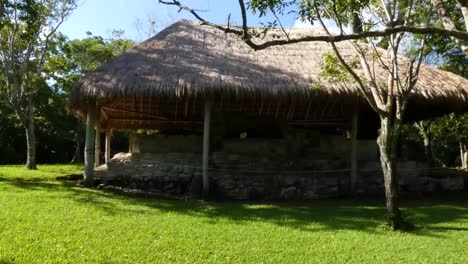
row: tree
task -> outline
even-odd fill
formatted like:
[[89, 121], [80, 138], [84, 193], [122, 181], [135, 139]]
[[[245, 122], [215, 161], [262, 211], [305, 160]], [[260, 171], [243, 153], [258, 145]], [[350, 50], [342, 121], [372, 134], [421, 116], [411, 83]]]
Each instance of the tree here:
[[[453, 153], [457, 146], [460, 157], [460, 164], [463, 169], [468, 169], [468, 114], [460, 115], [450, 114], [450, 115], [434, 120], [431, 125], [430, 129], [433, 135], [434, 141], [441, 145], [442, 150], [439, 152], [447, 152], [449, 147], [453, 151]], [[452, 144], [448, 144], [450, 141]]]
[[[427, 159], [431, 165], [434, 165], [436, 157], [437, 162], [444, 166], [454, 162], [448, 158], [452, 152], [453, 144], [447, 144], [455, 140], [459, 149], [462, 167], [467, 168], [467, 163], [468, 157], [466, 151], [465, 130], [460, 128], [468, 126], [465, 124], [468, 120], [465, 115], [450, 115], [433, 120], [424, 120], [415, 124], [423, 141]], [[448, 38], [444, 36], [433, 35], [426, 38], [427, 45], [424, 50], [425, 62], [426, 63], [454, 73], [468, 79], [468, 58], [462, 50], [467, 47], [465, 43], [452, 38]], [[453, 0], [451, 1], [432, 1], [438, 10], [437, 14], [433, 14], [432, 17], [428, 17], [432, 24], [443, 26], [448, 23], [453, 27], [463, 28], [463, 13], [455, 8], [458, 2]], [[434, 144], [437, 149], [436, 156], [432, 150]], [[410, 49], [407, 54], [411, 55], [415, 51]], [[413, 39], [416, 41], [421, 38], [418, 36]], [[455, 12], [448, 12], [448, 10], [454, 10]], [[446, 16], [444, 20], [442, 16]]]
[[23, 131], [19, 122], [16, 117], [6, 105], [0, 103], [0, 163], [5, 164], [16, 163], [23, 158], [18, 156], [18, 150], [23, 150], [25, 146], [23, 140], [24, 136]]
[[[445, 29], [451, 30], [464, 27], [466, 32], [468, 29], [468, 0], [447, 1], [439, 0], [431, 0], [432, 3], [435, 9], [442, 24]], [[457, 44], [464, 54], [468, 55], [468, 40], [459, 39], [452, 37], [452, 40]], [[453, 18], [453, 14], [451, 14], [450, 10], [459, 11], [461, 11], [461, 15], [465, 18], [462, 20], [455, 20]], [[456, 4], [460, 6], [460, 10], [455, 9]], [[465, 25], [460, 25], [463, 20], [465, 20]]]
[[[91, 32], [87, 32], [88, 37], [80, 40], [71, 40], [63, 39], [58, 46], [57, 52], [48, 59], [45, 70], [48, 74], [55, 82], [56, 89], [61, 91], [58, 93], [63, 103], [71, 90], [73, 84], [85, 75], [93, 71], [101, 65], [111, 60], [112, 58], [121, 54], [134, 45], [133, 41], [122, 38], [123, 31], [114, 30], [111, 39], [105, 39], [99, 36], [93, 36]], [[70, 117], [74, 120], [75, 126], [74, 132], [75, 146], [75, 150], [71, 163], [80, 163], [83, 161], [82, 156], [84, 127], [80, 118]], [[61, 109], [65, 109], [65, 104], [63, 104]]]
[[[403, 229], [411, 226], [403, 218], [399, 209], [398, 180], [396, 172], [397, 152], [402, 122], [409, 98], [417, 82], [420, 66], [422, 62], [426, 36], [431, 35], [445, 36], [464, 41], [468, 40], [468, 33], [454, 28], [433, 27], [425, 17], [432, 16], [433, 5], [427, 0], [388, 0], [376, 1], [366, 0], [328, 1], [294, 0], [287, 1], [275, 0], [252, 0], [245, 4], [244, 0], [238, 0], [243, 24], [239, 27], [231, 27], [229, 20], [227, 26], [219, 25], [207, 21], [195, 10], [176, 0], [167, 1], [159, 0], [161, 4], [172, 5], [189, 12], [203, 24], [208, 25], [228, 33], [234, 34], [255, 50], [263, 49], [276, 45], [284, 45], [306, 41], [327, 41], [334, 51], [336, 58], [357, 85], [359, 91], [380, 118], [380, 128], [377, 140], [384, 178], [387, 212], [390, 225], [395, 229]], [[318, 22], [327, 34], [316, 36], [311, 35], [298, 38], [290, 38], [285, 30], [282, 38], [263, 42], [261, 36], [271, 27], [281, 25], [280, 16], [294, 11], [303, 20], [313, 24]], [[418, 49], [417, 55], [407, 60], [399, 57], [403, 41], [410, 33], [424, 35]], [[271, 14], [275, 17], [261, 33], [248, 27], [247, 8], [260, 17]], [[341, 41], [350, 41], [360, 62], [359, 72], [355, 70], [348, 59], [343, 57], [337, 45]], [[382, 81], [372, 70], [373, 64], [378, 64], [386, 70], [387, 81]], [[325, 26], [324, 19], [333, 20], [340, 33], [336, 35], [330, 33], [329, 29]], [[350, 34], [346, 28], [348, 24], [353, 30]], [[386, 51], [378, 48], [377, 46], [384, 47]]]
[[40, 84], [45, 81], [42, 72], [43, 67], [50, 50], [50, 42], [59, 27], [76, 6], [75, 0], [12, 0], [1, 2], [0, 15], [2, 15], [0, 49], [0, 69], [2, 74], [1, 83], [1, 89], [2, 98], [15, 113], [26, 132], [27, 152], [26, 169], [36, 169], [36, 144], [35, 121], [36, 97]]
[[415, 123], [415, 127], [418, 129], [420, 134], [423, 139], [424, 149], [425, 151], [426, 159], [431, 167], [434, 166], [434, 159], [432, 151], [432, 140], [433, 142], [431, 128], [432, 120], [422, 120], [420, 121]]
[[134, 25], [137, 31], [140, 40], [143, 41], [152, 37], [156, 34], [161, 23], [156, 17], [151, 15], [147, 15], [146, 18], [142, 19], [143, 18], [137, 18], [134, 23]]

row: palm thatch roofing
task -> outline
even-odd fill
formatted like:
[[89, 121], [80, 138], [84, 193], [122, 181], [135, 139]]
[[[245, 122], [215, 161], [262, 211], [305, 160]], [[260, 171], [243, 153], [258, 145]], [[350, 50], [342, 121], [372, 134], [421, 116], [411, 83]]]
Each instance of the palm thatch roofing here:
[[[99, 121], [102, 127], [122, 129], [155, 128], [180, 124], [196, 127], [203, 119], [203, 103], [208, 100], [224, 111], [244, 112], [257, 115], [280, 118], [293, 122], [348, 119], [349, 108], [357, 100], [365, 102], [359, 94], [356, 83], [352, 80], [336, 81], [322, 76], [321, 71], [324, 64], [324, 54], [333, 53], [329, 44], [322, 42], [305, 42], [255, 51], [234, 36], [196, 22], [181, 20], [168, 27], [155, 36], [145, 41], [81, 79], [74, 87], [69, 98], [67, 110], [84, 117], [87, 111], [87, 98], [97, 98], [100, 116]], [[455, 111], [468, 111], [468, 80], [451, 73], [423, 65], [409, 104], [408, 120], [420, 119]], [[337, 45], [347, 61], [354, 61], [357, 56], [348, 42]], [[291, 29], [289, 33], [291, 39], [302, 35], [323, 34], [320, 30], [308, 29]], [[388, 80], [383, 67], [376, 61], [373, 70], [380, 81], [384, 83]], [[273, 30], [265, 35], [266, 40], [281, 37], [281, 31]], [[406, 58], [402, 58], [402, 70], [405, 66]], [[370, 107], [362, 102], [361, 107]]]

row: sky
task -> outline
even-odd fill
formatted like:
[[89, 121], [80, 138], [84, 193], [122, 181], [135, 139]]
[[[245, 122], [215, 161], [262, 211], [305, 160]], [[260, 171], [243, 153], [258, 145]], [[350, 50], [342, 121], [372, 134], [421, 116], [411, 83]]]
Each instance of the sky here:
[[[78, 7], [62, 25], [59, 30], [71, 39], [79, 39], [87, 37], [86, 32], [91, 32], [95, 35], [106, 37], [110, 37], [113, 30], [124, 30], [124, 37], [137, 41], [142, 41], [147, 38], [144, 33], [139, 34], [135, 24], [137, 20], [144, 21], [148, 21], [148, 17], [153, 17], [159, 30], [181, 19], [193, 19], [192, 15], [184, 11], [178, 12], [177, 7], [159, 4], [157, 0], [80, 0]], [[207, 20], [225, 25], [228, 15], [231, 14], [231, 22], [239, 24], [242, 21], [240, 17], [240, 9], [236, 0], [187, 0], [181, 2], [188, 6], [201, 10], [200, 14]], [[271, 16], [261, 20], [252, 14], [249, 18], [249, 26], [260, 26], [262, 21], [265, 22], [271, 20]], [[294, 15], [290, 15], [282, 21], [284, 28], [291, 28], [294, 24], [306, 26], [296, 22]], [[150, 27], [145, 26], [145, 29]]]

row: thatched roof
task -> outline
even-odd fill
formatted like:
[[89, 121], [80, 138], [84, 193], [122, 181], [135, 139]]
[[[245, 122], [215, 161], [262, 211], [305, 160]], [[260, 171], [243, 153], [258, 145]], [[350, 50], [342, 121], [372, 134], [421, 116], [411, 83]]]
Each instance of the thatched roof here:
[[[86, 113], [86, 97], [97, 97], [101, 106], [115, 110], [114, 113], [126, 111], [140, 112], [140, 117], [160, 115], [161, 111], [155, 111], [152, 107], [161, 108], [164, 103], [173, 106], [179, 102], [179, 120], [183, 111], [188, 121], [187, 113], [198, 108], [197, 104], [208, 98], [225, 105], [229, 103], [239, 105], [245, 101], [257, 106], [262, 105], [266, 110], [267, 104], [272, 104], [270, 113], [275, 112], [275, 102], [282, 101], [281, 111], [290, 116], [291, 109], [282, 110], [285, 105], [303, 102], [302, 113], [310, 102], [355, 99], [359, 97], [354, 81], [331, 81], [321, 76], [320, 72], [324, 62], [323, 53], [333, 53], [328, 43], [320, 42], [306, 42], [283, 46], [277, 46], [256, 52], [234, 36], [195, 22], [181, 20], [168, 27], [155, 36], [143, 42], [80, 80], [74, 88], [68, 101], [68, 110], [82, 115]], [[423, 66], [421, 70], [419, 80], [413, 94], [412, 107], [415, 118], [424, 117], [428, 104], [432, 104], [432, 110], [439, 109], [432, 114], [437, 114], [453, 111], [468, 111], [468, 80], [451, 73]], [[339, 43], [339, 47], [347, 60], [354, 60], [356, 56], [348, 43]], [[321, 31], [310, 29], [291, 29], [290, 36], [295, 37], [302, 35], [322, 34]], [[386, 82], [386, 75], [376, 61], [375, 71], [381, 76], [381, 82]], [[278, 31], [272, 30], [267, 34], [266, 39], [274, 39], [282, 34]], [[418, 105], [425, 106], [421, 110]]]

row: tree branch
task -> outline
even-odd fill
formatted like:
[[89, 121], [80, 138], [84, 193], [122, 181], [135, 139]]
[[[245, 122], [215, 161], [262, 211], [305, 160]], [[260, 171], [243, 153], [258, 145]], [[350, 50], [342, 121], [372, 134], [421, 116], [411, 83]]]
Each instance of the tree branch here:
[[[367, 90], [362, 80], [351, 67], [344, 59], [338, 49], [334, 42], [330, 42], [335, 54], [342, 65], [358, 84], [358, 88], [362, 93], [364, 97], [368, 102], [373, 109], [378, 113], [382, 115], [385, 114], [385, 110], [381, 102], [381, 98], [375, 92], [375, 87], [370, 87], [371, 95]], [[318, 10], [317, 4], [314, 4], [314, 6], [317, 18], [325, 32], [330, 36], [331, 35], [322, 19]]]
[[239, 0], [239, 5], [241, 9], [242, 21], [242, 29], [243, 33], [242, 37], [245, 41], [246, 40], [250, 39], [248, 31], [248, 27], [246, 10], [244, 1], [243, 0]]
[[[417, 34], [436, 34], [456, 38], [461, 40], [468, 41], [468, 32], [459, 31], [455, 29], [451, 30], [437, 27], [424, 27], [401, 25], [386, 28], [383, 30], [368, 31], [360, 33], [333, 35], [322, 35], [320, 36], [314, 35], [297, 38], [283, 39], [279, 39], [257, 43], [253, 42], [250, 33], [245, 30], [247, 20], [243, 18], [243, 22], [242, 29], [227, 27], [210, 22], [201, 17], [196, 11], [180, 3], [180, 1], [175, 0], [169, 1], [159, 0], [159, 3], [176, 6], [180, 8], [180, 10], [185, 10], [191, 14], [204, 25], [207, 25], [223, 31], [227, 33], [231, 33], [242, 37], [246, 43], [248, 45], [255, 50], [261, 50], [269, 47], [295, 43], [315, 41], [333, 42], [337, 42], [349, 40], [356, 40], [365, 38], [380, 37], [388, 36], [396, 33], [407, 32]], [[245, 34], [246, 33], [250, 36], [245, 39]], [[244, 1], [239, 0], [240, 4]]]
[[459, 3], [461, 7], [462, 14], [464, 18], [465, 24], [465, 28], [467, 32], [468, 30], [468, 0], [458, 0]]
[[[447, 9], [444, 4], [444, 1], [440, 0], [432, 0], [432, 3], [442, 23], [443, 27], [447, 30], [457, 30], [455, 24], [452, 19], [450, 13]], [[450, 36], [454, 42], [458, 45], [464, 54], [468, 55], [468, 40], [466, 39], [457, 38], [454, 36]], [[465, 1], [460, 1], [460, 5], [461, 3]], [[468, 17], [465, 17], [465, 19], [468, 19]], [[468, 28], [465, 29], [468, 30]]]

